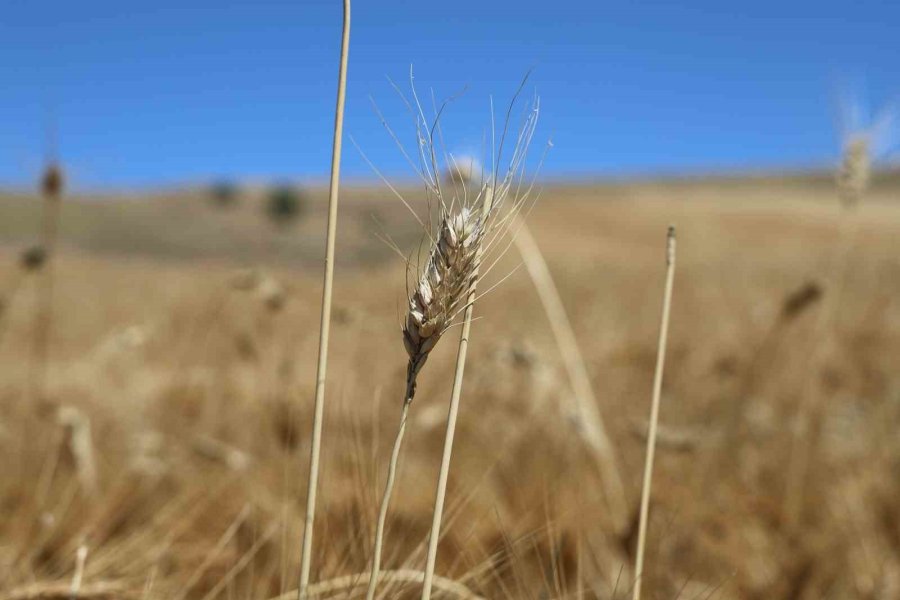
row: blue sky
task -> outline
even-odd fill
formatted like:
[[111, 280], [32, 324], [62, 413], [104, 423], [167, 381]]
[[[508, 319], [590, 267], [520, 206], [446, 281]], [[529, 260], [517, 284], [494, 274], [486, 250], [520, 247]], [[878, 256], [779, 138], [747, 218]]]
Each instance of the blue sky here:
[[[751, 2], [531, 2], [458, 0], [454, 3], [357, 0], [354, 7], [346, 127], [377, 166], [394, 179], [412, 175], [368, 102], [371, 95], [405, 142], [414, 142], [409, 120], [387, 77], [407, 87], [409, 64], [414, 65], [419, 93], [448, 97], [466, 86], [466, 94], [450, 106], [445, 125], [448, 147], [455, 152], [478, 152], [490, 119], [488, 97], [505, 106], [526, 70], [535, 67], [528, 90], [540, 94], [542, 115], [536, 143], [552, 138], [554, 146], [542, 171], [547, 177], [635, 175], [823, 165], [834, 159], [837, 147], [832, 99], [838, 86], [856, 92], [874, 107], [900, 95], [900, 2], [761, 1]], [[5, 0], [0, 25], [0, 91], [0, 185], [27, 185], [40, 169], [46, 146], [44, 133], [50, 119], [58, 123], [60, 152], [76, 186], [82, 189], [136, 187], [197, 182], [215, 178], [324, 180], [328, 172], [341, 9], [339, 0], [295, 0], [291, 2], [111, 1], [49, 2]], [[349, 180], [372, 177], [371, 171], [347, 138], [343, 170]]]

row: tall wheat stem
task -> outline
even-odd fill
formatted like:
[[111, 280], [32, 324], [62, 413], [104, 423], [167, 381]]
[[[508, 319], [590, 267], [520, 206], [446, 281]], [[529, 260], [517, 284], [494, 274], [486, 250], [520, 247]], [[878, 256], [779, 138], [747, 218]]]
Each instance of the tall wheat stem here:
[[328, 345], [329, 341], [337, 217], [341, 151], [349, 45], [351, 8], [350, 0], [343, 0], [343, 23], [336, 108], [329, 194], [329, 205], [320, 328], [312, 441], [307, 491], [307, 500], [301, 556], [301, 567], [298, 599], [304, 599], [309, 585], [321, 444]]
[[645, 547], [654, 460], [665, 358], [675, 267], [675, 249], [676, 243], [674, 227], [670, 226], [668, 230], [666, 256], [667, 269], [656, 365], [653, 387], [650, 421], [649, 425], [640, 510], [638, 540], [635, 562], [635, 579], [632, 596], [633, 600], [640, 600], [643, 575]]
[[[457, 355], [454, 379], [451, 396], [441, 464], [436, 492], [436, 496], [429, 540], [421, 600], [428, 600], [431, 596], [443, 508], [445, 500], [453, 444], [461, 394], [469, 338], [476, 294], [478, 271], [476, 267], [469, 290]], [[494, 190], [486, 195], [482, 211], [483, 219], [487, 219], [492, 207]], [[482, 249], [479, 245], [477, 256], [481, 255]]]
[[394, 485], [399, 457], [406, 428], [408, 413], [414, 397], [414, 384], [411, 388], [409, 384], [402, 408], [399, 429], [392, 450], [387, 478], [378, 516], [374, 544], [373, 563], [366, 595], [367, 600], [372, 600], [375, 596], [380, 571], [384, 532], [390, 499]]

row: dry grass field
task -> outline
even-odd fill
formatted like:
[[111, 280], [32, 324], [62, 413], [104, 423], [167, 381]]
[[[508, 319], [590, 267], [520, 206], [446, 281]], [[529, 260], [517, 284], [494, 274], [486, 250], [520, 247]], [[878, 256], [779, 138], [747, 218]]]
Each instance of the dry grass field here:
[[[679, 250], [643, 584], [645, 599], [894, 599], [900, 592], [900, 180], [882, 175], [856, 212], [842, 211], [829, 176], [759, 177], [547, 185], [528, 220], [562, 295], [610, 435], [628, 499], [629, 523], [615, 523], [592, 450], [582, 440], [571, 387], [544, 311], [514, 246], [485, 281], [483, 289], [510, 275], [477, 304], [438, 562], [440, 598], [630, 598], [635, 535], [663, 285], [666, 225], [678, 226]], [[22, 270], [19, 252], [39, 240], [40, 199], [6, 193], [0, 204], [0, 600], [68, 598], [82, 547], [81, 599], [269, 599], [296, 588], [315, 377], [326, 193], [312, 189], [305, 214], [295, 223], [275, 227], [260, 210], [261, 195], [250, 189], [231, 209], [217, 208], [202, 192], [188, 190], [129, 198], [65, 198], [59, 251], [51, 266], [54, 282], [46, 381], [33, 353], [37, 293], [47, 272]], [[403, 396], [407, 358], [399, 332], [407, 299], [403, 264], [378, 235], [388, 235], [406, 252], [415, 252], [423, 237], [411, 215], [381, 186], [348, 185], [342, 190], [322, 469], [313, 575], [316, 598], [362, 597], [377, 511]], [[422, 570], [455, 356], [450, 342], [437, 348], [420, 378], [388, 520], [383, 568], [401, 572], [381, 592], [384, 598], [418, 597], [418, 586], [403, 582], [404, 569]], [[798, 415], [808, 423], [809, 468], [800, 482], [789, 474]], [[800, 504], [791, 510], [787, 497], [799, 491]]]

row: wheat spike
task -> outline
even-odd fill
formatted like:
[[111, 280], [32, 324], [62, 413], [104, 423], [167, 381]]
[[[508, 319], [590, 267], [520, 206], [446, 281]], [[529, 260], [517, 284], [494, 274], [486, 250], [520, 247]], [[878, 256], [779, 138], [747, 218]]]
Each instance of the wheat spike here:
[[379, 578], [385, 524], [410, 407], [415, 395], [417, 376], [443, 334], [453, 323], [460, 310], [466, 305], [477, 281], [482, 244], [489, 229], [493, 196], [491, 188], [485, 187], [479, 197], [483, 207], [480, 211], [464, 206], [457, 209], [443, 209], [438, 238], [434, 242], [427, 262], [409, 299], [407, 314], [402, 331], [404, 344], [409, 358], [407, 369], [406, 388], [398, 432], [392, 450], [387, 479], [377, 521], [373, 554], [373, 566], [367, 591], [367, 600], [374, 598]]
[[868, 188], [871, 176], [870, 142], [866, 135], [856, 135], [849, 138], [844, 147], [842, 161], [837, 173], [837, 185], [840, 197], [845, 206], [849, 208], [857, 205]]
[[[453, 322], [475, 281], [480, 261], [478, 250], [485, 236], [488, 213], [484, 214], [466, 207], [455, 213], [445, 216], [441, 224], [439, 237], [433, 247], [428, 261], [409, 300], [407, 316], [403, 329], [403, 340], [409, 359], [407, 374], [407, 396], [414, 395], [417, 375], [442, 335]], [[489, 205], [491, 193], [487, 189], [484, 200]]]
[[[435, 109], [435, 123], [427, 126], [413, 86], [413, 96], [419, 111], [416, 124], [422, 169], [416, 169], [426, 185], [429, 208], [437, 206], [436, 230], [428, 230], [431, 245], [427, 260], [415, 279], [402, 328], [402, 335], [408, 359], [405, 391], [399, 426], [392, 450], [385, 487], [376, 524], [371, 573], [366, 598], [372, 600], [375, 596], [380, 570], [385, 525], [410, 407], [415, 396], [417, 377], [442, 335], [453, 325], [462, 324], [465, 337], [471, 320], [471, 307], [475, 300], [475, 290], [483, 260], [501, 236], [509, 233], [510, 224], [529, 200], [535, 182], [523, 182], [524, 163], [539, 113], [537, 98], [525, 115], [507, 169], [501, 179], [497, 174], [512, 107], [526, 81], [526, 76], [511, 103], [489, 181], [475, 191], [464, 185], [445, 190], [440, 185], [434, 134], [440, 132], [439, 121], [441, 110]], [[433, 562], [424, 577], [424, 589], [430, 590], [433, 574]], [[458, 407], [459, 383], [454, 382], [454, 398]], [[443, 466], [445, 476], [449, 463], [446, 455]], [[467, 315], [464, 324], [459, 317], [464, 311]], [[440, 511], [436, 511], [436, 522], [440, 522]], [[447, 162], [454, 162], [453, 156], [447, 155]], [[409, 207], [405, 199], [398, 194], [402, 202]], [[388, 126], [383, 122], [392, 136], [396, 138]]]

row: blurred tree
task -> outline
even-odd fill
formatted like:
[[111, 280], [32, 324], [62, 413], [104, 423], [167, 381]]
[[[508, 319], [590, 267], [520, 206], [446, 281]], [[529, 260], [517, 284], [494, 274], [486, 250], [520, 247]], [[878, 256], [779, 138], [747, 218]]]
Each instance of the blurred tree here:
[[306, 199], [301, 191], [289, 185], [279, 185], [271, 190], [268, 195], [265, 205], [266, 212], [272, 221], [280, 225], [285, 225], [299, 218], [306, 211]]
[[220, 180], [213, 184], [210, 191], [212, 200], [215, 206], [222, 208], [227, 208], [236, 204], [240, 194], [240, 190], [236, 184], [227, 180]]

